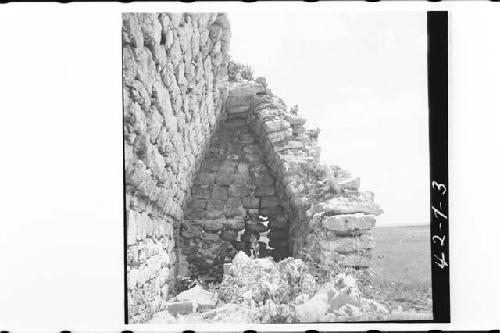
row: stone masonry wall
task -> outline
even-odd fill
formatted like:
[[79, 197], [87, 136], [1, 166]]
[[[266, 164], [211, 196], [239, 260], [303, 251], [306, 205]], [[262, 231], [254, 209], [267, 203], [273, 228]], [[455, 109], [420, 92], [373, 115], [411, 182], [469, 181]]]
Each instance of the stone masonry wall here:
[[223, 111], [227, 94], [227, 67], [230, 31], [226, 14], [210, 13], [142, 13], [138, 14], [122, 14], [124, 135], [126, 195], [128, 312], [130, 323], [143, 322], [155, 312], [163, 309], [175, 281], [177, 257], [174, 250], [180, 222], [191, 191], [193, 176], [203, 157]]
[[239, 91], [247, 91], [244, 86], [242, 90], [230, 88], [226, 106], [227, 118], [221, 121], [221, 125], [211, 142], [209, 151], [194, 182], [191, 199], [187, 207], [181, 233], [181, 264], [184, 269], [181, 275], [208, 281], [221, 282], [224, 262], [230, 261], [238, 251], [244, 251], [251, 255], [252, 235], [260, 257], [271, 256], [277, 261], [288, 256], [288, 217], [276, 194], [275, 180], [265, 162], [265, 158], [257, 138], [248, 125], [250, 105], [247, 101], [239, 99]]
[[[348, 171], [335, 166], [320, 165], [320, 150], [317, 144], [319, 129], [305, 129], [305, 119], [299, 116], [297, 107], [288, 110], [281, 100], [273, 95], [263, 78], [259, 78], [255, 81], [240, 83], [254, 88], [245, 90], [251, 105], [249, 123], [258, 138], [266, 158], [266, 162], [276, 179], [277, 196], [284, 206], [289, 217], [289, 252], [296, 257], [308, 256], [320, 264], [330, 266], [339, 265], [363, 268], [369, 266], [374, 242], [370, 231], [375, 226], [375, 217], [383, 212], [373, 200], [374, 196], [372, 192], [359, 191], [360, 182], [359, 178], [352, 177]], [[259, 87], [266, 92], [255, 94]]]
[[305, 128], [305, 119], [299, 116], [297, 108], [288, 109], [280, 99], [273, 95], [262, 77], [252, 81], [242, 80], [236, 68], [228, 68], [230, 30], [227, 15], [219, 13], [141, 13], [123, 15], [122, 37], [123, 55], [123, 78], [125, 186], [126, 209], [128, 314], [130, 323], [146, 322], [155, 313], [164, 309], [179, 278], [186, 277], [218, 282], [222, 276], [224, 262], [230, 261], [239, 249], [257, 257], [271, 256], [277, 261], [289, 256], [301, 257], [308, 256], [320, 264], [368, 267], [374, 243], [370, 233], [381, 210], [373, 200], [373, 193], [359, 191], [360, 180], [339, 167], [320, 165], [320, 150], [317, 144], [319, 130]]

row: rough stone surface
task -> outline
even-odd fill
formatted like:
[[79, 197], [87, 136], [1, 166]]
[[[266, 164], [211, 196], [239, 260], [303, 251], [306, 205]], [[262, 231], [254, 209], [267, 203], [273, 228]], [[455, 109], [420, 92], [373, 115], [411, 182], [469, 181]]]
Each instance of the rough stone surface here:
[[[197, 306], [190, 302], [178, 301], [167, 303], [170, 293], [178, 279], [187, 276], [208, 281], [221, 281], [224, 266], [239, 250], [256, 258], [271, 257], [276, 261], [291, 256], [299, 258], [305, 254], [322, 265], [342, 265], [360, 268], [369, 266], [373, 242], [371, 230], [382, 210], [374, 201], [373, 193], [359, 191], [360, 179], [336, 166], [325, 166], [320, 163], [320, 149], [317, 143], [320, 129], [307, 129], [305, 119], [299, 115], [297, 105], [289, 110], [282, 100], [273, 94], [262, 76], [254, 81], [243, 80], [235, 68], [228, 68], [230, 31], [227, 16], [221, 13], [142, 13], [123, 15], [122, 35], [123, 61], [124, 148], [125, 152], [127, 246], [127, 285], [129, 292], [129, 319], [132, 324], [151, 320], [152, 313], [193, 312]], [[355, 315], [358, 305], [346, 304], [334, 310], [340, 315]], [[325, 297], [318, 294], [317, 301], [322, 303]]]
[[[280, 252], [272, 252], [268, 246], [263, 246], [263, 251], [259, 251], [258, 256], [273, 256], [276, 261], [288, 255], [287, 228], [287, 214], [283, 213], [280, 201], [276, 195], [275, 179], [265, 162], [265, 158], [257, 139], [248, 124], [249, 108], [244, 111], [239, 110], [239, 121], [234, 121], [231, 116], [234, 107], [246, 105], [251, 101], [247, 94], [254, 94], [262, 90], [258, 85], [245, 81], [241, 84], [235, 83], [236, 88], [229, 91], [226, 109], [228, 117], [220, 120], [220, 127], [210, 140], [210, 146], [193, 183], [191, 199], [188, 203], [182, 225], [182, 230], [189, 229], [191, 224], [200, 224], [204, 229], [199, 233], [181, 233], [180, 243], [181, 259], [187, 262], [190, 277], [210, 281], [218, 281], [222, 280], [224, 263], [230, 261], [238, 250], [243, 250], [250, 255], [252, 250], [252, 234], [256, 242], [260, 241], [267, 244], [263, 233], [269, 230], [268, 224], [273, 221], [282, 221], [278, 226], [283, 242], [279, 243]], [[265, 216], [267, 222], [259, 220], [259, 216]], [[205, 233], [212, 233], [213, 237], [207, 238]], [[270, 207], [281, 207], [272, 211]], [[207, 202], [206, 209], [200, 209]], [[203, 196], [202, 203], [198, 198]]]
[[[124, 136], [125, 154], [127, 238], [127, 274], [129, 294], [129, 319], [131, 323], [144, 322], [150, 314], [167, 308], [166, 300], [175, 281], [177, 257], [174, 250], [176, 235], [190, 191], [193, 176], [208, 146], [209, 138], [215, 131], [227, 97], [227, 65], [230, 30], [226, 14], [208, 13], [125, 13], [122, 18]], [[201, 190], [194, 206], [200, 209], [206, 209], [205, 193]], [[209, 178], [204, 177], [203, 182], [210, 182]]]

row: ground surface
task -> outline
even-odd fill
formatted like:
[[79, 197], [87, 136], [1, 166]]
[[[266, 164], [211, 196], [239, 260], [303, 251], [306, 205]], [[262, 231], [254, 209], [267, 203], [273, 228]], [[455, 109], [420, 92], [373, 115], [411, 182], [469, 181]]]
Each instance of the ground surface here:
[[431, 284], [431, 266], [429, 226], [390, 227], [379, 227], [374, 229], [373, 233], [376, 243], [373, 260], [373, 269], [375, 273], [373, 280], [373, 298], [385, 303], [391, 311], [400, 307], [405, 311], [410, 310], [418, 312], [432, 313]]
[[[377, 301], [383, 305], [386, 309], [383, 315], [354, 317], [346, 321], [388, 321], [411, 320], [432, 320], [430, 247], [429, 226], [412, 226], [410, 227], [379, 227], [374, 229], [373, 234], [376, 241], [372, 264], [372, 276], [364, 282], [358, 279], [358, 284], [361, 288], [364, 297]], [[150, 323], [213, 322], [237, 322], [242, 323], [253, 322], [248, 315], [249, 309], [245, 308], [239, 308], [237, 304], [226, 304], [204, 313], [191, 313], [187, 315], [172, 316], [168, 311], [163, 311], [154, 315]]]

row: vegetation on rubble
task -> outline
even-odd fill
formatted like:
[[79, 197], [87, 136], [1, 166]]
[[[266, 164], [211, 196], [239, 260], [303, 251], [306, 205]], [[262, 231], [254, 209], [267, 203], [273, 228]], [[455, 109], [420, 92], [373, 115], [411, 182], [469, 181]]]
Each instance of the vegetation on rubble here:
[[240, 79], [242, 79], [250, 81], [254, 80], [254, 69], [248, 64], [244, 64], [235, 60], [230, 57], [228, 64], [229, 78], [230, 81], [237, 81]]

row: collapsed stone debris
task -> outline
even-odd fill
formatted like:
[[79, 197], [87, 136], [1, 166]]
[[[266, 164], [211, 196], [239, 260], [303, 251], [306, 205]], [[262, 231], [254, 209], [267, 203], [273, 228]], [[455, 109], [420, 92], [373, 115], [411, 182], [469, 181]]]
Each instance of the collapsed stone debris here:
[[243, 252], [238, 252], [230, 264], [221, 284], [217, 290], [209, 291], [198, 285], [182, 293], [170, 300], [165, 311], [159, 313], [149, 322], [156, 323], [199, 322], [209, 321], [214, 322], [266, 323], [275, 322], [315, 322], [328, 321], [335, 322], [350, 321], [363, 318], [382, 319], [390, 313], [381, 303], [363, 297], [353, 276], [340, 272], [323, 284], [318, 284], [309, 267], [300, 259], [288, 258], [276, 263], [271, 257], [263, 258], [251, 258]]
[[320, 149], [317, 144], [319, 129], [308, 129], [297, 107], [288, 109], [281, 99], [273, 95], [264, 77], [249, 81], [242, 79], [237, 68], [228, 69], [231, 32], [227, 15], [223, 13], [128, 13], [123, 15], [123, 83], [127, 256], [128, 312], [130, 323], [146, 322], [162, 311], [193, 312], [196, 306], [180, 299], [174, 303], [167, 301], [180, 291], [180, 281], [187, 279], [220, 283], [224, 276], [224, 264], [230, 263], [239, 251], [256, 259], [271, 258], [277, 263], [288, 257], [301, 258], [306, 255], [320, 265], [364, 268], [370, 265], [371, 249], [375, 246], [369, 231], [375, 226], [375, 217], [383, 212], [374, 201], [373, 193], [359, 191], [360, 179], [336, 166], [327, 167], [320, 164]]

